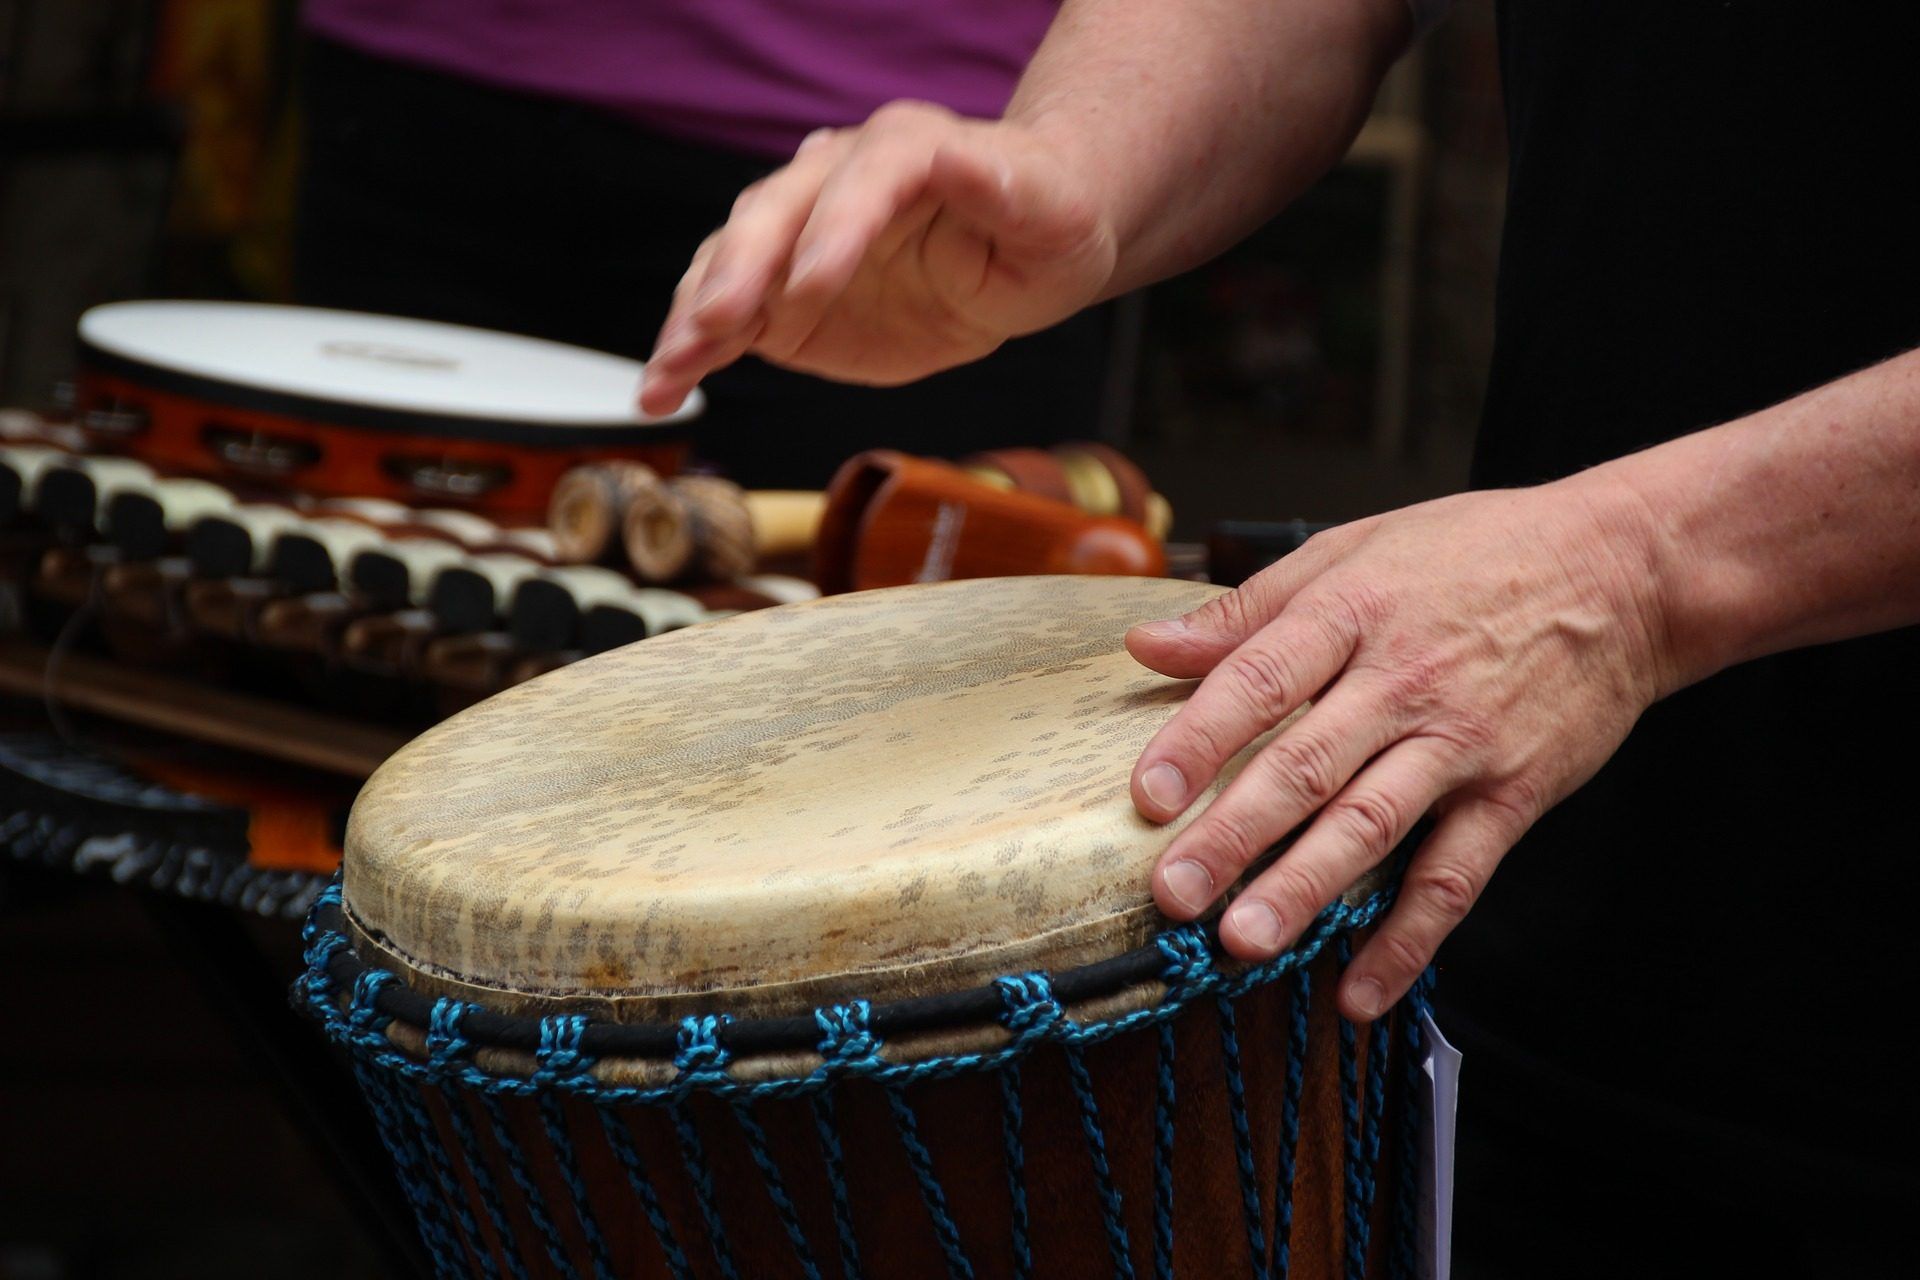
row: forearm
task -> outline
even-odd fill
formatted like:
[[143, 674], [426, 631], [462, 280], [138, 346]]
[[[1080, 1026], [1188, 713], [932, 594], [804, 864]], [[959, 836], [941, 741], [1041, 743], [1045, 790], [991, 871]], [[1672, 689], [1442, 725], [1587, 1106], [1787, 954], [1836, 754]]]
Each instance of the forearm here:
[[1880, 364], [1748, 417], [1644, 451], [1586, 474], [1622, 483], [1647, 515], [1673, 668], [1669, 684], [1674, 687], [1762, 654], [1920, 622], [1920, 350]]
[[1341, 157], [1365, 118], [1380, 80], [1412, 33], [1405, 0], [1067, 0], [1008, 107], [1007, 118], [1027, 125], [1069, 155], [1116, 228], [1120, 255], [1108, 293], [1116, 294], [1193, 266], [1237, 241], [1316, 180]]

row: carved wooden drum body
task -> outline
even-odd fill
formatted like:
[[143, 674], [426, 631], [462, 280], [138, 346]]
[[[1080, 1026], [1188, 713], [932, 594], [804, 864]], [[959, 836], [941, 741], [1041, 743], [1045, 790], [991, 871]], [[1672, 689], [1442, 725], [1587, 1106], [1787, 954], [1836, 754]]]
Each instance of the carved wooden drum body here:
[[698, 395], [667, 420], [643, 417], [635, 405], [643, 369], [638, 362], [552, 342], [440, 323], [368, 314], [261, 304], [161, 301], [114, 303], [90, 309], [81, 319], [76, 421], [99, 446], [134, 454], [160, 467], [285, 486], [316, 494], [382, 498], [424, 505], [461, 504], [508, 518], [539, 519], [558, 478], [573, 465], [605, 459], [641, 460], [664, 475], [677, 471], [688, 444], [678, 424], [700, 412]]
[[1139, 819], [1126, 792], [1132, 758], [1192, 689], [1137, 667], [1120, 644], [1127, 625], [1193, 608], [1216, 588], [1158, 579], [984, 579], [839, 596], [695, 627], [573, 665], [475, 706], [405, 747], [366, 784], [349, 827], [343, 882], [316, 909], [299, 997], [350, 1052], [432, 1253], [445, 1275], [820, 1276], [1389, 1275], [1412, 1265], [1411, 1009], [1366, 1028], [1343, 1024], [1320, 993], [1349, 937], [1384, 908], [1390, 889], [1359, 887], [1328, 911], [1291, 954], [1249, 970], [1213, 950], [1209, 925], [1174, 927], [1151, 907], [1146, 873], [1177, 830]]

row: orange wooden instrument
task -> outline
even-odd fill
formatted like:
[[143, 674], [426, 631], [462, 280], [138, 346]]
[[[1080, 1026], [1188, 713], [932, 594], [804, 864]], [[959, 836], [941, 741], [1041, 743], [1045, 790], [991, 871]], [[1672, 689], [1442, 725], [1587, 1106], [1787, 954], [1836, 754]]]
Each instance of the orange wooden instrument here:
[[846, 462], [830, 484], [816, 549], [816, 578], [827, 593], [950, 579], [1033, 574], [1099, 574], [1159, 576], [1165, 572], [1164, 551], [1140, 524], [1117, 517], [1093, 517], [1064, 502], [989, 486], [951, 465], [889, 451], [869, 451]]

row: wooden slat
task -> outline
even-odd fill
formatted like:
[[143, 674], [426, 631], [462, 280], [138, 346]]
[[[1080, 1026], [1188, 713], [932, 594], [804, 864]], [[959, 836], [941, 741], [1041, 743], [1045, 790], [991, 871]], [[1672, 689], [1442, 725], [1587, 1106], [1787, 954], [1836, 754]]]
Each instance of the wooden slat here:
[[[58, 665], [51, 692], [61, 704], [136, 725], [353, 777], [365, 777], [409, 738], [406, 733], [142, 671], [85, 655], [66, 655]], [[0, 638], [0, 692], [36, 698], [46, 695], [48, 650], [16, 638]]]

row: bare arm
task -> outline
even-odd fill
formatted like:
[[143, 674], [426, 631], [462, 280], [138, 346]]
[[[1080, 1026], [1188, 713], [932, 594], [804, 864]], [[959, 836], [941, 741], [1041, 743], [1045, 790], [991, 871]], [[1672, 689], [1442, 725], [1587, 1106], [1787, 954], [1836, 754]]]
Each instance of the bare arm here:
[[741, 194], [727, 223], [701, 246], [679, 287], [651, 360], [641, 403], [652, 412], [667, 412], [706, 374], [748, 353], [800, 370], [854, 382], [899, 383], [978, 358], [1010, 337], [1048, 327], [1099, 299], [1193, 264], [1229, 245], [1323, 173], [1351, 143], [1381, 78], [1411, 30], [1404, 0], [1067, 0], [1002, 121], [965, 120], [929, 104], [892, 103], [859, 128], [817, 132], [785, 168]]
[[1649, 510], [1677, 681], [1682, 683], [1754, 656], [1920, 622], [1920, 352], [1915, 350], [1756, 414], [1599, 467], [1640, 496]]
[[1236, 0], [1067, 0], [1004, 116], [1053, 141], [1074, 163], [1114, 223], [1120, 253], [1107, 293], [1119, 293], [1190, 268], [1234, 244], [1298, 195], [1342, 157], [1363, 123], [1383, 76], [1404, 49], [1412, 27], [1406, 0], [1286, 0], [1262, 4]]

